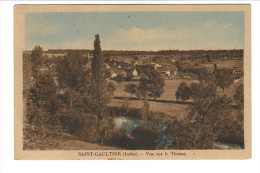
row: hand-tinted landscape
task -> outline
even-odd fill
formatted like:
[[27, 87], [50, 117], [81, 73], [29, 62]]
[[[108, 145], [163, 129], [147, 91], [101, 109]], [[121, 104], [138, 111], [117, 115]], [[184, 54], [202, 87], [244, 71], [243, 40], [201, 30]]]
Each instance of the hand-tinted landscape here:
[[244, 26], [244, 12], [136, 12], [102, 13], [26, 13], [25, 35], [26, 49], [23, 53], [23, 89], [24, 111], [23, 144], [23, 150], [116, 150], [127, 149], [131, 150], [184, 149], [244, 149]]

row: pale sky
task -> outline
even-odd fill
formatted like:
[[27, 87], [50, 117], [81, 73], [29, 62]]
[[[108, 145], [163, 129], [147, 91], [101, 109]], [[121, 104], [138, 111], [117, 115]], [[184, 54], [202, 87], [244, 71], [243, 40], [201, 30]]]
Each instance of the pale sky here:
[[245, 33], [244, 28], [244, 12], [97, 12], [71, 13], [27, 13], [25, 23], [26, 45], [26, 50], [31, 50], [36, 45], [42, 46], [44, 50], [51, 49], [93, 49], [93, 45], [95, 34], [99, 33], [101, 41], [101, 46], [103, 50], [155, 50], [178, 49], [182, 50], [193, 49], [243, 49]]

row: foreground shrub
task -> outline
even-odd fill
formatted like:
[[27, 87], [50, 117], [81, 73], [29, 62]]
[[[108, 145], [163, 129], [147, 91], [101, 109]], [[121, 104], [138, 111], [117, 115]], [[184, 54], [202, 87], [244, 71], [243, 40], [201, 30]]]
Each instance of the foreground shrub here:
[[105, 143], [106, 145], [115, 146], [127, 149], [130, 149], [132, 146], [132, 140], [130, 136], [129, 136], [124, 132], [119, 130], [115, 130], [113, 135], [105, 141]]
[[243, 122], [239, 122], [234, 120], [232, 121], [227, 122], [222, 132], [219, 136], [218, 139], [218, 141], [226, 143], [235, 144], [239, 144], [243, 149], [244, 147], [244, 133]]
[[134, 118], [140, 118], [141, 116], [139, 109], [135, 108], [128, 108], [127, 112], [124, 107], [108, 107], [108, 112], [109, 116], [113, 116], [111, 117], [118, 116], [124, 116]]
[[96, 116], [96, 115], [91, 114], [82, 112], [72, 109], [64, 109], [60, 111], [57, 116], [58, 116], [61, 122], [62, 126], [65, 131], [66, 132], [72, 135], [74, 135], [78, 137], [83, 140], [85, 140], [91, 142], [97, 142], [99, 134], [97, 129], [98, 125], [97, 126], [98, 122]]
[[219, 142], [221, 142], [233, 144], [239, 144], [243, 149], [244, 145], [244, 134], [243, 123], [240, 123], [231, 119], [230, 120], [225, 122], [222, 129], [217, 131], [216, 130], [210, 131], [208, 130], [198, 122], [187, 122], [175, 120], [169, 126], [167, 130], [167, 133], [173, 141], [173, 148], [176, 149], [214, 149], [214, 143]]
[[214, 140], [212, 136], [211, 131], [206, 132], [204, 127], [199, 124], [200, 123], [192, 122], [187, 122], [175, 120], [169, 126], [167, 130], [167, 132], [169, 136], [173, 141], [173, 148], [176, 149], [211, 149], [213, 148]]
[[133, 140], [133, 148], [138, 149], [147, 149], [149, 150], [156, 149], [157, 144], [159, 143], [160, 137], [158, 133], [154, 130], [148, 127], [144, 126], [139, 126], [134, 130], [132, 135], [134, 139]]

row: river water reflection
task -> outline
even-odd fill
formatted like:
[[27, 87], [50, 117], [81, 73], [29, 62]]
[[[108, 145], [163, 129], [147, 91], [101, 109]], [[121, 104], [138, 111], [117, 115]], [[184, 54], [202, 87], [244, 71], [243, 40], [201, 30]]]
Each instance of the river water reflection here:
[[[124, 130], [127, 134], [132, 135], [133, 130], [140, 126], [146, 126], [151, 128], [157, 132], [160, 136], [160, 144], [162, 145], [166, 144], [170, 146], [174, 145], [173, 144], [173, 140], [167, 135], [166, 130], [168, 128], [167, 125], [157, 124], [144, 120], [131, 118], [127, 117], [115, 117], [114, 120], [115, 123], [118, 128]], [[241, 146], [234, 144], [230, 144], [217, 142], [214, 144], [215, 148], [215, 149], [228, 150], [238, 150], [242, 149]]]
[[145, 120], [129, 118], [127, 117], [116, 117], [114, 120], [117, 127], [124, 130], [127, 134], [131, 135], [134, 129], [135, 130], [137, 127], [142, 126], [146, 126], [151, 128], [157, 132], [160, 136], [160, 144], [164, 144], [173, 145], [173, 142], [166, 133], [167, 125], [164, 125], [152, 123]]

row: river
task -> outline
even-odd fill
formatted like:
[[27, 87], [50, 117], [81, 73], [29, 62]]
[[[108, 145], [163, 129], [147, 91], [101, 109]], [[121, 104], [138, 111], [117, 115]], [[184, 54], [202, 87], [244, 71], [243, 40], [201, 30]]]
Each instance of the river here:
[[[160, 144], [162, 145], [166, 144], [170, 146], [174, 145], [173, 144], [173, 140], [170, 138], [169, 137], [166, 132], [167, 128], [168, 128], [167, 125], [157, 124], [149, 122], [145, 120], [137, 119], [126, 117], [115, 117], [114, 120], [115, 123], [118, 128], [124, 130], [127, 134], [131, 135], [133, 131], [134, 130], [138, 127], [143, 125], [151, 128], [155, 130], [160, 136]], [[242, 149], [241, 146], [235, 144], [231, 144], [225, 143], [216, 142], [215, 144], [214, 142], [215, 149], [226, 150], [238, 150]]]
[[160, 144], [164, 144], [173, 145], [173, 141], [169, 138], [165, 131], [167, 129], [167, 125], [164, 125], [152, 123], [145, 120], [129, 118], [127, 117], [116, 117], [114, 120], [117, 127], [121, 129], [124, 129], [126, 133], [131, 135], [133, 131], [134, 130], [138, 127], [143, 125], [151, 128], [155, 130], [160, 136]]

